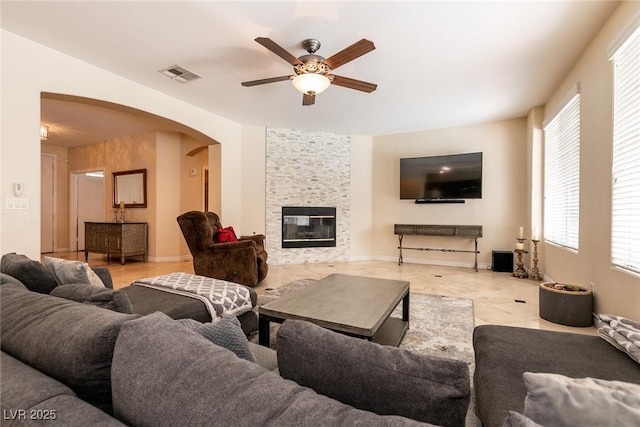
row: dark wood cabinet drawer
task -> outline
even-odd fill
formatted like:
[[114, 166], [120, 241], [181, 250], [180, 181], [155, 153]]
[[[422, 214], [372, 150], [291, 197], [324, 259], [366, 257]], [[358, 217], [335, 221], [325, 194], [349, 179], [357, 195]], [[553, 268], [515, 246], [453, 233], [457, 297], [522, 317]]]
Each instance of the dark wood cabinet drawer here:
[[114, 256], [120, 257], [121, 263], [124, 264], [125, 257], [132, 256], [142, 255], [146, 262], [147, 254], [148, 227], [147, 223], [107, 223], [85, 222], [85, 259], [88, 259], [88, 252], [103, 253], [109, 257]]

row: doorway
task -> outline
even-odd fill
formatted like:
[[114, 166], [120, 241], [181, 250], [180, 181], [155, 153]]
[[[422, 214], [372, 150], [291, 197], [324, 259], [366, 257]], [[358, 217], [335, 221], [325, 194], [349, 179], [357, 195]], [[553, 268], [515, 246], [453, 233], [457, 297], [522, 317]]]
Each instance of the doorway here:
[[70, 235], [70, 244], [77, 251], [81, 251], [85, 249], [85, 222], [104, 222], [105, 220], [104, 174], [105, 173], [101, 170], [78, 173], [72, 173], [70, 177]]
[[50, 154], [41, 154], [41, 253], [51, 253], [55, 251], [56, 245], [55, 221], [56, 217], [55, 212], [55, 178], [56, 174], [55, 167], [55, 156]]

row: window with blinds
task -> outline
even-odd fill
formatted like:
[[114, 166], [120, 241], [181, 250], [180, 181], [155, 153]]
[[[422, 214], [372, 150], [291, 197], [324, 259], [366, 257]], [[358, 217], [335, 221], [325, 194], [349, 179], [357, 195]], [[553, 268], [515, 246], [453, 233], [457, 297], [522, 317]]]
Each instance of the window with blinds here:
[[613, 264], [640, 273], [640, 27], [618, 48], [612, 57], [614, 70], [613, 135], [612, 194], [612, 220], [611, 255]]
[[550, 121], [544, 124], [545, 141], [544, 146], [544, 240], [565, 247], [578, 250], [579, 244], [579, 207], [580, 185], [580, 102], [579, 85], [569, 96], [569, 99], [558, 113], [552, 117]]

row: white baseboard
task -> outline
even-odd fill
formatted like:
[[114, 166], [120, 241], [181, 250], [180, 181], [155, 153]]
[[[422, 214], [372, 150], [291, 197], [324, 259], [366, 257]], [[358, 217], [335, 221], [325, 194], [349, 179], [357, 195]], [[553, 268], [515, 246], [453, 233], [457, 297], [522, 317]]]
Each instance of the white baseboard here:
[[[428, 265], [434, 265], [451, 267], [470, 268], [475, 268], [473, 263], [440, 260], [427, 259], [421, 258], [403, 257], [403, 263], [417, 264]], [[371, 259], [378, 261], [398, 262], [398, 257], [384, 256], [375, 256]], [[486, 263], [478, 263], [478, 269], [481, 270], [490, 268], [490, 264]]]
[[[554, 282], [554, 281], [543, 273], [539, 272], [539, 273], [541, 277], [540, 282]], [[530, 279], [531, 277], [531, 270], [529, 267], [525, 266], [524, 265], [524, 270], [526, 271], [529, 276]], [[514, 265], [514, 272], [516, 267]]]
[[371, 261], [373, 257], [369, 256], [353, 256], [355, 257], [350, 257], [349, 260], [351, 262], [360, 262]]

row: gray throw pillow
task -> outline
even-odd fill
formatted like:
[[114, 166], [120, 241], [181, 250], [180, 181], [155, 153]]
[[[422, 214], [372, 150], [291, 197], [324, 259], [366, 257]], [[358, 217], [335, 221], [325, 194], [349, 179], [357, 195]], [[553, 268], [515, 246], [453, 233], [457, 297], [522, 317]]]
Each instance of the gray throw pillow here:
[[54, 277], [58, 285], [75, 284], [89, 284], [98, 287], [105, 287], [105, 285], [97, 274], [90, 268], [88, 264], [80, 261], [65, 260], [63, 259], [51, 257], [44, 257], [45, 266], [51, 273]]
[[539, 424], [519, 413], [514, 411], [509, 411], [509, 412], [502, 425], [502, 427], [544, 427]]
[[133, 314], [133, 307], [127, 295], [124, 291], [116, 291], [105, 287], [89, 286], [85, 284], [71, 284], [67, 285], [61, 285], [52, 290], [50, 295], [82, 303], [93, 305], [118, 312], [129, 314]]
[[395, 347], [383, 346], [361, 339], [357, 339], [333, 332], [308, 322], [287, 319], [278, 330], [276, 342], [278, 365], [281, 376], [354, 407], [384, 415], [398, 415], [442, 426], [464, 426], [470, 398], [470, 379], [468, 365], [463, 362], [428, 356]]
[[524, 415], [543, 426], [551, 425], [561, 427], [586, 426], [612, 427], [619, 426], [640, 426], [640, 385], [616, 381], [609, 381], [592, 378], [570, 378], [560, 374], [538, 373], [525, 372], [523, 376], [527, 392]]
[[256, 360], [251, 350], [246, 336], [242, 330], [239, 320], [234, 316], [222, 318], [213, 322], [203, 323], [198, 322], [192, 319], [180, 319], [176, 321], [186, 327], [193, 330], [211, 342], [227, 349], [233, 352], [239, 357], [250, 361], [256, 363]]
[[31, 291], [45, 294], [49, 294], [57, 285], [57, 281], [44, 265], [37, 261], [33, 260], [22, 254], [9, 253], [2, 256], [0, 263], [0, 268], [1, 272], [9, 275], [15, 278], [25, 285]]

